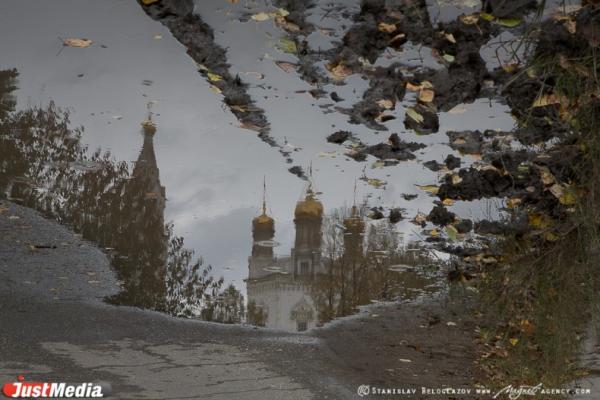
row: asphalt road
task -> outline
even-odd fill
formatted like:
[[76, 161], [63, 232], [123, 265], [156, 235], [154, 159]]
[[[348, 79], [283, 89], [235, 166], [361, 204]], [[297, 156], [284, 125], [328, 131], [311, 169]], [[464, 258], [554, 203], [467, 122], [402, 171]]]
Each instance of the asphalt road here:
[[57, 223], [45, 219], [36, 212], [7, 202], [0, 202], [0, 374], [1, 383], [13, 381], [21, 374], [28, 380], [78, 382], [109, 382], [113, 398], [125, 399], [357, 399], [357, 387], [362, 384], [384, 387], [469, 386], [476, 380], [473, 374], [472, 322], [461, 317], [459, 304], [452, 305], [442, 298], [418, 305], [405, 304], [375, 306], [323, 328], [300, 334], [174, 318], [160, 313], [103, 303], [104, 296], [115, 293], [118, 288], [113, 272], [104, 253]]

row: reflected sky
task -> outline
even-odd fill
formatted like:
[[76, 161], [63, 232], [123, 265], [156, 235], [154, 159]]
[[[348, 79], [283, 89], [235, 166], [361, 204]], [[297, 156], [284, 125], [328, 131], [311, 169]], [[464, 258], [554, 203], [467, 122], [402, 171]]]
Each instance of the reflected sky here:
[[[162, 185], [166, 187], [165, 221], [173, 221], [175, 234], [185, 238], [186, 247], [193, 249], [214, 267], [214, 273], [242, 289], [248, 270], [248, 257], [251, 252], [251, 221], [260, 211], [263, 177], [267, 179], [268, 212], [277, 221], [276, 254], [289, 254], [294, 244], [294, 207], [306, 190], [306, 183], [286, 171], [290, 166], [278, 152], [258, 139], [253, 131], [239, 128], [237, 119], [222, 105], [220, 95], [213, 92], [183, 48], [162, 25], [148, 18], [136, 3], [128, 0], [57, 0], [50, 2], [26, 0], [5, 0], [0, 3], [0, 69], [17, 68], [20, 74], [17, 107], [22, 109], [55, 101], [58, 107], [70, 109], [72, 126], [83, 126], [82, 144], [109, 151], [118, 160], [133, 162], [138, 158], [142, 141], [139, 123], [146, 118], [150, 101], [158, 131], [154, 138], [154, 147]], [[295, 93], [312, 89], [298, 77], [286, 73], [275, 65], [274, 60], [294, 60], [274, 48], [282, 32], [271, 23], [241, 22], [238, 17], [245, 2], [233, 6], [222, 0], [196, 1], [196, 10], [215, 29], [217, 43], [228, 49], [232, 71], [251, 84], [250, 94], [267, 113], [273, 138], [300, 149], [292, 152], [293, 164], [306, 168], [312, 163], [314, 186], [326, 211], [353, 204], [355, 181], [358, 198], [374, 205], [402, 207], [410, 219], [419, 211], [426, 213], [432, 208], [431, 197], [416, 188], [414, 184], [436, 184], [438, 175], [422, 166], [421, 161], [443, 160], [448, 154], [457, 154], [447, 146], [446, 130], [481, 129], [511, 129], [514, 123], [505, 106], [482, 99], [464, 107], [464, 113], [440, 113], [440, 133], [420, 136], [404, 127], [404, 107], [397, 107], [395, 120], [385, 123], [390, 132], [376, 133], [363, 126], [348, 124], [347, 116], [336, 113], [325, 114], [319, 106], [331, 102], [326, 99], [316, 100], [306, 93]], [[405, 140], [429, 144], [428, 148], [416, 153], [418, 159], [387, 168], [371, 168], [375, 158], [359, 163], [343, 155], [343, 147], [325, 142], [326, 135], [341, 129], [353, 131], [363, 142], [372, 144], [387, 140], [389, 133], [396, 132]], [[335, 90], [350, 104], [360, 98], [368, 83], [359, 76], [353, 76]], [[61, 38], [90, 38], [95, 44], [85, 49], [62, 47]], [[363, 175], [387, 181], [385, 188], [375, 189], [357, 178]], [[416, 228], [406, 220], [397, 224], [397, 229], [410, 234]], [[402, 193], [419, 194], [417, 199], [408, 202], [400, 197]], [[416, 99], [409, 93], [401, 105], [413, 105]], [[261, 11], [261, 5], [255, 3], [251, 10]], [[315, 43], [329, 39], [316, 37]]]

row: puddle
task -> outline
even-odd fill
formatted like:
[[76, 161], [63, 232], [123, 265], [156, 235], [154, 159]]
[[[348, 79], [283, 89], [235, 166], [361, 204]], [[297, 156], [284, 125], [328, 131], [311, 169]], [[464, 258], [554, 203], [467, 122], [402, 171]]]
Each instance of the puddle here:
[[[252, 130], [241, 128], [238, 119], [196, 64], [162, 24], [149, 18], [135, 2], [112, 1], [94, 2], [4, 0], [0, 6], [0, 34], [7, 39], [0, 43], [1, 70], [16, 68], [18, 75], [14, 97], [19, 114], [2, 122], [0, 188], [6, 197], [39, 210], [81, 232], [84, 237], [107, 249], [122, 285], [122, 293], [108, 301], [165, 311], [172, 314], [231, 323], [241, 323], [300, 332], [355, 311], [357, 307], [375, 301], [410, 300], [443, 290], [443, 260], [422, 241], [421, 227], [410, 222], [416, 215], [430, 213], [435, 199], [415, 185], [437, 184], [441, 175], [423, 166], [424, 161], [445, 159], [449, 154], [462, 157], [464, 166], [474, 161], [448, 147], [448, 131], [487, 129], [510, 131], [514, 124], [508, 107], [486, 97], [439, 114], [440, 129], [435, 133], [423, 136], [404, 126], [406, 109], [415, 105], [416, 94], [409, 93], [389, 112], [396, 118], [384, 123], [385, 132], [354, 124], [335, 107], [348, 108], [361, 100], [370, 83], [361, 73], [349, 77], [343, 85], [332, 81], [320, 87], [328, 96], [316, 99], [310, 92], [315, 89], [297, 73], [287, 71], [275, 62], [298, 63], [298, 58], [281, 50], [286, 33], [271, 20], [259, 22], [247, 17], [278, 8], [261, 2], [195, 1], [195, 10], [214, 31], [216, 44], [226, 49], [230, 73], [248, 84], [247, 93], [264, 112], [275, 147], [269, 146]], [[425, 145], [411, 161], [394, 162], [392, 167], [370, 155], [361, 163], [348, 156], [348, 147], [326, 142], [326, 137], [339, 130], [348, 131], [365, 146], [386, 142], [391, 133], [397, 133], [402, 140]], [[347, 1], [345, 14], [327, 2], [318, 2], [305, 18], [318, 29], [309, 34], [309, 45], [329, 51], [353, 24], [353, 14], [359, 11], [358, 1]], [[429, 48], [409, 45], [402, 51], [391, 51], [378, 59], [376, 66], [387, 67], [398, 61], [409, 75], [436, 63]], [[65, 38], [90, 38], [94, 44], [85, 48], [62, 46]], [[436, 9], [450, 20], [469, 3], [445, 12], [453, 3], [444, 1]], [[490, 210], [455, 205], [475, 220]], [[288, 171], [292, 166], [302, 168], [304, 180]], [[401, 214], [388, 223], [391, 209]], [[344, 100], [331, 101], [330, 93], [335, 92]], [[325, 62], [316, 65], [326, 74]]]

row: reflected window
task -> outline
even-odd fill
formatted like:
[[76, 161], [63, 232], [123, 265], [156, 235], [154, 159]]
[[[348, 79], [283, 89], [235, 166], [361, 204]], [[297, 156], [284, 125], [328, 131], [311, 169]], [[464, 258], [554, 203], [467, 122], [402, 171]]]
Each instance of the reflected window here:
[[298, 321], [297, 324], [297, 331], [299, 332], [306, 331], [307, 329], [307, 322], [305, 321]]
[[305, 262], [301, 262], [300, 269], [300, 273], [303, 275], [308, 275], [309, 273], [309, 266], [310, 266], [308, 261], [303, 261]]

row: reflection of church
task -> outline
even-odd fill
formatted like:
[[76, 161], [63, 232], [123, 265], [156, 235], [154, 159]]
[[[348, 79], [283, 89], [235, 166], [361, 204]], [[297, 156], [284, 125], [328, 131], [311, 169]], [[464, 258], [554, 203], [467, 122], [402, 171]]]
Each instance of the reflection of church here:
[[[252, 220], [253, 241], [252, 254], [249, 258], [249, 276], [247, 280], [248, 306], [248, 323], [288, 331], [303, 331], [320, 324], [319, 317], [323, 304], [318, 304], [315, 299], [320, 298], [317, 294], [318, 289], [323, 290], [329, 272], [322, 257], [322, 231], [324, 212], [322, 203], [318, 199], [310, 184], [303, 197], [296, 205], [294, 214], [295, 234], [294, 246], [289, 256], [277, 257], [274, 252], [275, 221], [267, 215], [265, 202], [263, 198], [262, 214]], [[363, 252], [364, 222], [357, 212], [357, 208], [353, 206], [351, 215], [344, 219], [344, 246], [343, 257], [350, 263]]]
[[296, 229], [295, 243], [290, 256], [276, 257], [273, 252], [275, 228], [273, 219], [266, 214], [266, 206], [263, 199], [263, 213], [253, 220], [253, 241], [252, 254], [249, 258], [249, 276], [247, 280], [248, 300], [251, 310], [255, 310], [258, 315], [249, 312], [249, 322], [256, 325], [263, 325], [270, 328], [292, 331], [302, 331], [315, 326], [317, 319], [317, 310], [310, 293], [311, 285], [318, 275], [325, 273], [321, 258], [321, 229], [323, 217], [323, 208], [310, 185], [303, 199], [296, 204], [294, 221]]

